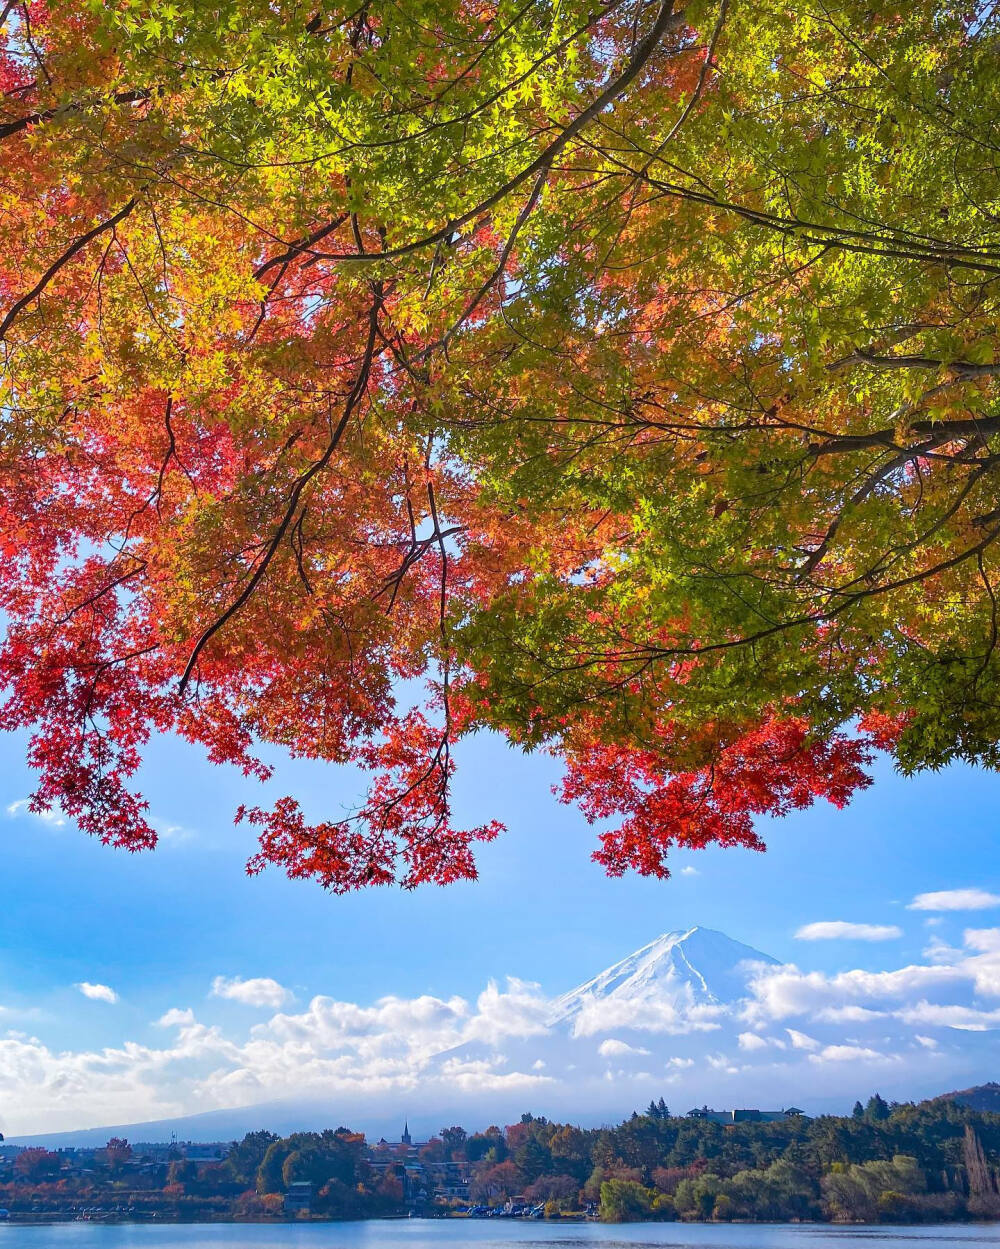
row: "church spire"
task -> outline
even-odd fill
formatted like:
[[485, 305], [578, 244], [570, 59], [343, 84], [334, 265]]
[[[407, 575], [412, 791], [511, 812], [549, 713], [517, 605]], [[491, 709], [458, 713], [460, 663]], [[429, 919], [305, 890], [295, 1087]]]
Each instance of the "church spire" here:
[[402, 1144], [409, 1146], [413, 1143], [408, 1128], [408, 1120], [404, 1124], [404, 1130], [401, 1139]]

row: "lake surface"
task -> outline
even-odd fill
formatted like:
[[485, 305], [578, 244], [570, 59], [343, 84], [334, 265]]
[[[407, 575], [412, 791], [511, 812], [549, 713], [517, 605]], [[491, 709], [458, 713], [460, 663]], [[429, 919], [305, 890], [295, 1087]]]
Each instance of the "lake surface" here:
[[0, 1225], [0, 1249], [511, 1249], [667, 1249], [973, 1249], [1000, 1244], [1000, 1224], [905, 1227], [665, 1224], [606, 1225], [590, 1223], [564, 1225], [510, 1221], [499, 1223], [462, 1220], [394, 1220], [347, 1223], [279, 1224], [173, 1224], [153, 1225], [76, 1223], [44, 1225]]

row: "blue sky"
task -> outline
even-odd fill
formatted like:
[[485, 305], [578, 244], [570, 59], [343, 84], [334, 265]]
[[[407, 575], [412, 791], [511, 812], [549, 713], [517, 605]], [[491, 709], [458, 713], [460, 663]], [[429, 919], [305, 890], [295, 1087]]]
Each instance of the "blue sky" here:
[[[767, 854], [733, 850], [676, 855], [670, 881], [608, 880], [590, 859], [596, 835], [574, 809], [561, 806], [549, 792], [558, 770], [554, 761], [520, 755], [487, 738], [465, 745], [460, 756], [456, 806], [470, 823], [498, 816], [509, 832], [479, 854], [481, 878], [477, 884], [333, 897], [311, 883], [289, 882], [277, 869], [248, 880], [242, 866], [254, 847], [250, 830], [231, 825], [234, 806], [296, 790], [311, 814], [333, 814], [357, 797], [358, 777], [341, 770], [279, 760], [276, 778], [266, 787], [205, 763], [196, 751], [172, 740], [153, 744], [142, 779], [153, 817], [169, 832], [154, 855], [130, 856], [93, 843], [71, 828], [40, 821], [16, 806], [32, 787], [20, 740], [1, 739], [0, 846], [0, 1025], [37, 1039], [53, 1052], [163, 1042], [158, 1020], [170, 1009], [192, 1009], [201, 1024], [237, 1034], [253, 1026], [252, 1007], [209, 994], [215, 977], [270, 978], [289, 989], [300, 1006], [316, 995], [365, 1005], [389, 995], [474, 998], [488, 981], [513, 976], [537, 982], [548, 995], [566, 990], [664, 931], [698, 924], [718, 929], [783, 961], [828, 974], [853, 968], [888, 970], [923, 961], [929, 938], [955, 946], [968, 926], [1000, 922], [1000, 911], [928, 913], [906, 909], [917, 893], [965, 888], [1000, 889], [1000, 777], [961, 767], [905, 782], [883, 766], [873, 787], [843, 813], [826, 805], [765, 827]], [[794, 936], [803, 925], [834, 920], [901, 927], [903, 936], [890, 941], [800, 940]], [[53, 1115], [16, 1114], [6, 1127], [69, 1126], [92, 1112], [76, 1101]], [[113, 988], [117, 1003], [89, 999], [76, 987], [85, 982]]]

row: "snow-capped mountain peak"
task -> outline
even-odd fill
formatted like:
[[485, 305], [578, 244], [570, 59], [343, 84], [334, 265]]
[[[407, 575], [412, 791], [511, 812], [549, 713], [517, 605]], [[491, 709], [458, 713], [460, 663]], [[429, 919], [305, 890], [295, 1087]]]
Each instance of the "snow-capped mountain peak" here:
[[654, 998], [677, 1005], [715, 1005], [734, 1002], [746, 996], [749, 981], [762, 965], [775, 966], [776, 960], [715, 930], [697, 927], [666, 933], [561, 997], [555, 1004], [553, 1022], [568, 1020], [579, 1012], [585, 1004], [596, 1000], [633, 1001]]

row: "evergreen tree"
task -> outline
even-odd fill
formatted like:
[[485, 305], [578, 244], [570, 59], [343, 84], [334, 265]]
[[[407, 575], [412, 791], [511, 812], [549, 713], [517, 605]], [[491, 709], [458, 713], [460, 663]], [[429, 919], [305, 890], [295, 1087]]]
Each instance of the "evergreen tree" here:
[[889, 1118], [891, 1112], [888, 1104], [877, 1092], [869, 1100], [865, 1108], [865, 1118], [871, 1122], [876, 1122], [883, 1121]]
[[254, 1183], [260, 1166], [271, 1145], [280, 1139], [275, 1133], [265, 1130], [247, 1133], [241, 1142], [234, 1142], [226, 1158], [226, 1164], [236, 1181], [250, 1185]]

